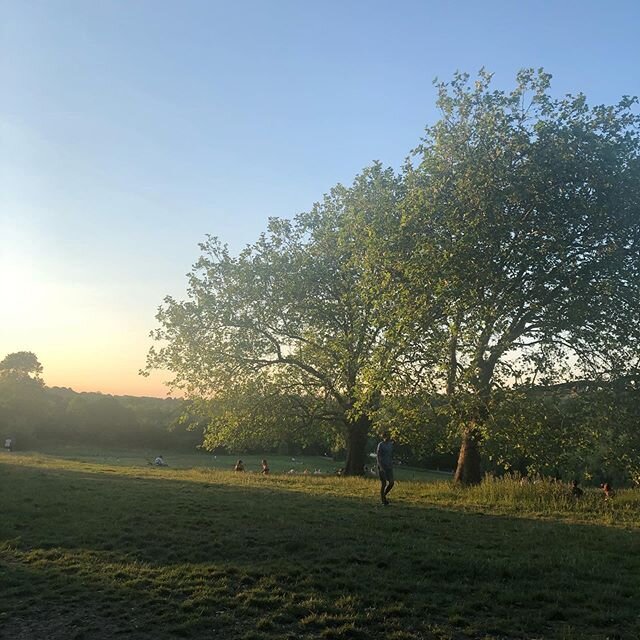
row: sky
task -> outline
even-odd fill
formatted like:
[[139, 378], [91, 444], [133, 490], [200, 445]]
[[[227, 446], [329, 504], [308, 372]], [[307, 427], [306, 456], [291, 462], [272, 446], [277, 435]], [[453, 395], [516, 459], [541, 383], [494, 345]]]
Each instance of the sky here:
[[615, 103], [623, 94], [640, 95], [640, 4], [635, 0], [474, 1], [284, 0], [173, 1], [153, 0], [0, 0], [0, 359], [14, 351], [33, 351], [43, 365], [45, 384], [101, 393], [166, 396], [168, 371], [141, 378], [157, 308], [167, 294], [184, 299], [187, 275], [207, 234], [218, 236], [235, 251], [256, 240], [271, 216], [290, 217], [307, 210], [338, 182], [347, 184], [374, 159], [397, 168], [437, 117], [433, 79], [449, 80], [456, 69], [474, 74], [482, 67], [494, 73], [496, 88], [512, 89], [518, 68], [543, 67], [553, 75], [553, 94], [584, 92], [592, 103]]

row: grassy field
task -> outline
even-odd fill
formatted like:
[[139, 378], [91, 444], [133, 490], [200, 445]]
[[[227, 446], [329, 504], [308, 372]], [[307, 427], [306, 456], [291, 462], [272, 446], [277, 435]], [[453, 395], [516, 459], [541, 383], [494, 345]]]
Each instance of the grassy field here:
[[[153, 450], [112, 450], [107, 452], [98, 450], [91, 452], [76, 446], [46, 449], [48, 455], [81, 462], [97, 462], [114, 466], [149, 466], [160, 452]], [[322, 475], [335, 475], [338, 470], [344, 466], [344, 462], [336, 461], [329, 457], [319, 456], [287, 456], [266, 454], [271, 472], [276, 474], [289, 473], [296, 475], [311, 475], [318, 469]], [[203, 469], [232, 470], [239, 457], [238, 455], [215, 455], [205, 452], [183, 453], [170, 452], [172, 453], [162, 456], [172, 469]], [[435, 481], [451, 478], [451, 473], [427, 470], [401, 465], [396, 467], [395, 474], [398, 480]], [[263, 455], [242, 454], [241, 458], [248, 473], [260, 473]], [[376, 466], [375, 458], [369, 458], [368, 469]], [[377, 478], [377, 470], [372, 476]]]
[[[474, 489], [460, 490], [443, 481], [398, 480], [390, 508], [378, 506], [376, 479], [349, 479], [326, 475], [235, 473], [228, 470], [232, 461], [202, 456], [167, 457], [170, 468], [150, 468], [144, 455], [60, 453], [54, 454], [0, 454], [0, 638], [14, 640], [221, 638], [248, 639], [312, 638], [459, 639], [638, 639], [640, 633], [640, 491], [622, 491], [607, 503], [594, 491], [575, 502], [563, 486], [542, 483], [524, 486], [510, 481], [488, 482]], [[287, 459], [273, 460], [271, 469], [287, 471]]]

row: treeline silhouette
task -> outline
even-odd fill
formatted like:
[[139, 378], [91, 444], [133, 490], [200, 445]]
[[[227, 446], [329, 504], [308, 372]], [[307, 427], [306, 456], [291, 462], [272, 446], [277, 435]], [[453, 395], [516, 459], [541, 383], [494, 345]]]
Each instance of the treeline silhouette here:
[[[199, 447], [219, 453], [259, 453], [291, 455], [331, 455], [337, 460], [345, 460], [347, 453], [336, 423], [318, 419], [312, 412], [298, 420], [289, 419], [276, 399], [266, 404], [246, 395], [229, 407], [225, 398], [197, 402], [182, 399], [107, 395], [100, 393], [79, 393], [70, 388], [46, 387], [42, 378], [42, 366], [32, 352], [17, 352], [0, 360], [0, 438], [10, 439], [14, 451], [72, 445], [114, 449], [143, 448], [159, 451], [193, 451]], [[607, 382], [583, 380], [553, 385], [496, 391], [486, 422], [483, 444], [485, 456], [482, 472], [496, 475], [510, 474], [543, 476], [589, 483], [640, 484], [640, 386], [634, 376]], [[377, 416], [378, 427], [396, 432], [395, 461], [433, 469], [454, 470], [456, 463], [456, 426], [458, 418], [445, 397], [431, 394], [385, 396]], [[375, 450], [377, 433], [368, 434], [365, 451]], [[288, 398], [303, 407], [304, 396]]]
[[107, 395], [100, 393], [79, 393], [69, 388], [47, 387], [40, 376], [42, 368], [35, 355], [29, 352], [19, 352], [7, 356], [0, 364], [0, 436], [4, 439], [11, 438], [15, 449], [23, 450], [43, 445], [66, 445], [70, 444], [117, 447], [151, 447], [155, 449], [192, 450], [202, 442], [202, 429], [190, 431], [180, 420], [183, 403], [182, 399]]

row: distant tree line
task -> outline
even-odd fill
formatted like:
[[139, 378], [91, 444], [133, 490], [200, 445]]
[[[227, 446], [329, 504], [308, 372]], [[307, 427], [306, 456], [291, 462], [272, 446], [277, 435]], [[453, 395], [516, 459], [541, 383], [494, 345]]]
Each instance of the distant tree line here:
[[6, 356], [0, 363], [0, 436], [14, 439], [17, 449], [27, 449], [46, 444], [64, 446], [69, 444], [117, 447], [151, 447], [157, 449], [192, 449], [202, 442], [202, 431], [188, 430], [178, 420], [182, 412], [183, 401], [179, 399], [106, 395], [98, 393], [79, 393], [67, 388], [45, 386], [42, 376], [43, 367], [32, 352], [17, 352]]
[[[192, 450], [200, 446], [219, 453], [276, 453], [286, 455], [329, 455], [341, 461], [347, 457], [339, 426], [323, 414], [317, 402], [300, 395], [280, 393], [269, 395], [255, 388], [251, 394], [225, 395], [209, 401], [78, 393], [68, 388], [45, 387], [42, 377], [43, 368], [34, 353], [22, 352], [7, 355], [0, 363], [0, 437], [12, 439], [18, 449], [74, 445], [111, 448], [152, 448], [163, 451]], [[495, 474], [517, 473], [523, 476], [535, 474], [595, 483], [606, 481], [640, 483], [640, 390], [632, 379], [623, 379], [608, 384], [583, 380], [562, 384], [503, 390], [493, 395], [488, 414], [483, 471]], [[383, 398], [376, 419], [379, 428], [393, 429], [396, 435], [395, 455], [400, 462], [434, 469], [451, 470], [455, 469], [458, 432], [456, 413], [445, 394], [416, 394]], [[375, 434], [370, 434], [365, 449], [373, 452], [376, 443]]]

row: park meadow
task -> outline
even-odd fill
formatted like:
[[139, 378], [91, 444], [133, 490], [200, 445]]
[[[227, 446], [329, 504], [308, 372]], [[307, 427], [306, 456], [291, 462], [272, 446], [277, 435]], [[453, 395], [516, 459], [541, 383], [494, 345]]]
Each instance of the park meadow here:
[[[169, 468], [153, 468], [143, 454], [87, 450], [83, 452], [7, 453], [0, 454], [0, 637], [4, 639], [99, 640], [110, 638], [228, 638], [254, 640], [290, 638], [382, 638], [394, 640], [634, 639], [640, 637], [640, 492], [636, 489], [621, 490], [609, 501], [594, 487], [576, 501], [565, 484], [487, 479], [477, 487], [456, 487], [446, 476], [401, 469], [389, 508], [379, 506], [376, 478], [336, 477], [322, 457], [297, 460], [273, 457], [270, 476], [258, 474], [259, 456], [247, 457], [247, 473], [233, 473], [231, 458], [192, 454], [169, 459]], [[323, 474], [303, 474], [303, 468], [324, 470]]]

